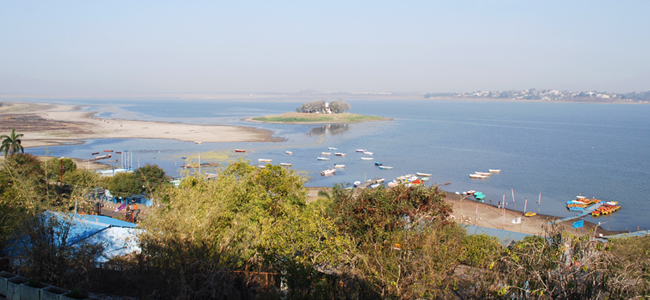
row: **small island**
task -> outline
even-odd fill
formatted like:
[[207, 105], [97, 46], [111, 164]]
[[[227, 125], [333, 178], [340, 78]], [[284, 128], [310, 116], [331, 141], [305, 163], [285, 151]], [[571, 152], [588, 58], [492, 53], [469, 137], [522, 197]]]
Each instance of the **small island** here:
[[355, 123], [373, 121], [379, 121], [390, 120], [390, 118], [383, 117], [348, 113], [350, 105], [340, 99], [333, 102], [328, 102], [321, 100], [305, 103], [294, 112], [290, 112], [278, 115], [272, 115], [261, 117], [248, 118], [247, 121], [253, 121], [269, 123], [284, 123], [307, 124], [336, 123]]

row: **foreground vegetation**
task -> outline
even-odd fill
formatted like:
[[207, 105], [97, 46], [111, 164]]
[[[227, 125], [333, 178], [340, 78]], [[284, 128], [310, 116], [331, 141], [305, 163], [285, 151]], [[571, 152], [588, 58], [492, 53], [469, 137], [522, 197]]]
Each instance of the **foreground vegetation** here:
[[[177, 189], [164, 184], [164, 176], [153, 165], [131, 177], [102, 178], [66, 163], [63, 184], [57, 184], [50, 168], [62, 162], [42, 163], [29, 154], [15, 153], [8, 156], [0, 173], [0, 250], [9, 250], [16, 246], [8, 238], [21, 239], [24, 260], [19, 271], [32, 279], [64, 287], [120, 293], [145, 299], [280, 299], [443, 299], [452, 298], [475, 299], [619, 299], [640, 298], [649, 296], [650, 263], [647, 254], [650, 249], [650, 238], [630, 238], [604, 242], [571, 235], [558, 228], [549, 228], [545, 238], [532, 236], [505, 248], [498, 239], [483, 235], [468, 235], [462, 226], [450, 219], [451, 206], [443, 201], [443, 192], [434, 187], [429, 188], [400, 186], [390, 189], [347, 190], [342, 184], [334, 186], [331, 193], [320, 192], [320, 200], [307, 204], [302, 179], [290, 169], [269, 165], [264, 169], [255, 168], [241, 160], [225, 167], [214, 181], [188, 175]], [[113, 271], [95, 269], [92, 262], [102, 250], [102, 244], [84, 244], [78, 247], [65, 246], [66, 219], [50, 217], [44, 210], [67, 212], [86, 200], [85, 195], [95, 187], [112, 185], [124, 187], [123, 193], [136, 193], [146, 189], [165, 201], [164, 205], [148, 214], [141, 224], [144, 232], [140, 237], [141, 253], [115, 259]], [[65, 230], [51, 230], [54, 225]]]

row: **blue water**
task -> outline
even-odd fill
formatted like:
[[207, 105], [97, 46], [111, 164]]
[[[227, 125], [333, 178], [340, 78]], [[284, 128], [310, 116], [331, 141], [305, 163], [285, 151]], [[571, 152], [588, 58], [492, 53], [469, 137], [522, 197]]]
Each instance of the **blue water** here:
[[[392, 121], [344, 125], [292, 125], [247, 123], [242, 118], [294, 111], [301, 103], [289, 101], [210, 101], [155, 99], [134, 101], [130, 99], [113, 99], [100, 101], [58, 99], [51, 102], [83, 104], [88, 111], [98, 111], [102, 117], [208, 124], [240, 125], [268, 129], [287, 141], [272, 143], [194, 143], [169, 140], [89, 140], [83, 145], [27, 149], [28, 153], [89, 158], [91, 153], [105, 149], [128, 150], [133, 153], [133, 165], [158, 164], [173, 176], [178, 176], [183, 156], [196, 156], [200, 153], [226, 151], [230, 153], [236, 148], [247, 148], [246, 158], [256, 165], [258, 158], [272, 158], [274, 163], [291, 162], [294, 169], [305, 171], [311, 177], [308, 186], [329, 186], [382, 176], [389, 181], [400, 175], [418, 172], [432, 173], [430, 184], [449, 182], [443, 189], [451, 192], [475, 189], [487, 195], [486, 202], [496, 205], [505, 193], [509, 208], [513, 208], [511, 189], [514, 190], [517, 210], [523, 210], [524, 201], [528, 198], [528, 210], [538, 211], [538, 194], [542, 193], [541, 213], [559, 216], [571, 216], [576, 214], [566, 210], [565, 203], [579, 194], [609, 201], [618, 201], [624, 207], [616, 214], [587, 221], [602, 222], [605, 229], [624, 230], [649, 229], [650, 222], [646, 216], [650, 213], [648, 180], [650, 173], [650, 106], [640, 105], [515, 102], [403, 100], [346, 100], [352, 105], [351, 112], [389, 117]], [[381, 170], [374, 166], [374, 161], [361, 161], [356, 148], [362, 148], [374, 152], [375, 160], [395, 169]], [[316, 157], [331, 145], [348, 155], [341, 157], [331, 156], [331, 161], [317, 161]], [[502, 168], [501, 173], [484, 180], [469, 179], [469, 173]], [[321, 177], [317, 172], [332, 167], [334, 163], [346, 164], [345, 169], [330, 177]], [[285, 150], [293, 150], [294, 156], [286, 156]]]

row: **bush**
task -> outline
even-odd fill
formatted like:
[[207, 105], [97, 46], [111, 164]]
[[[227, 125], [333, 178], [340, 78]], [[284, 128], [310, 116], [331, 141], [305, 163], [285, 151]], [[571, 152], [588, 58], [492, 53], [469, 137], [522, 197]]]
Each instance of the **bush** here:
[[495, 237], [483, 234], [478, 235], [468, 235], [464, 237], [462, 241], [463, 249], [463, 253], [460, 258], [460, 262], [466, 265], [474, 267], [485, 267], [497, 261], [499, 258], [503, 248], [501, 241]]

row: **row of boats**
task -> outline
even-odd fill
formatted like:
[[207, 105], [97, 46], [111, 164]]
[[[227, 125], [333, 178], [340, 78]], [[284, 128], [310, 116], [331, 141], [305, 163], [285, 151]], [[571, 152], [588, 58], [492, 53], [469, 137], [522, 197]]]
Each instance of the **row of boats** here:
[[473, 174], [469, 174], [469, 177], [473, 179], [486, 179], [494, 173], [499, 173], [502, 171], [499, 169], [489, 169], [489, 172], [476, 172]]
[[[409, 174], [397, 177], [396, 179], [386, 184], [390, 187], [400, 184], [414, 185], [418, 184], [422, 184], [427, 181], [432, 174], [421, 172], [416, 172], [417, 175]], [[337, 152], [339, 148], [333, 147], [328, 147], [328, 152], [321, 152], [321, 156], [316, 157], [320, 161], [329, 161], [334, 152], [334, 156], [345, 157], [347, 153], [341, 152]], [[355, 187], [375, 187], [380, 185], [384, 182], [383, 178], [374, 178], [363, 183], [359, 182], [355, 182]], [[324, 170], [319, 173], [323, 176], [331, 176], [336, 174], [337, 170], [345, 168], [345, 164], [334, 164], [334, 167]], [[355, 152], [362, 154], [361, 160], [365, 160], [370, 161], [375, 159], [373, 157], [374, 153], [365, 149], [356, 149]], [[394, 167], [383, 165], [380, 161], [375, 161], [374, 165], [383, 170], [392, 170]], [[257, 162], [264, 163], [271, 163], [273, 159], [259, 158]], [[235, 149], [235, 153], [245, 153], [246, 149]], [[290, 163], [280, 163], [281, 166], [288, 167], [293, 165]], [[293, 155], [293, 151], [286, 151], [286, 155]], [[260, 169], [265, 167], [263, 165], [259, 165]]]
[[621, 209], [621, 207], [617, 201], [609, 201], [607, 202], [599, 199], [593, 198], [588, 198], [580, 195], [574, 200], [567, 201], [567, 209], [574, 211], [588, 211], [592, 216], [597, 217], [603, 215], [608, 215]]
[[470, 190], [462, 193], [463, 195], [472, 196], [478, 201], [480, 202], [484, 202], [486, 196], [482, 193], [483, 192], [472, 190]]

